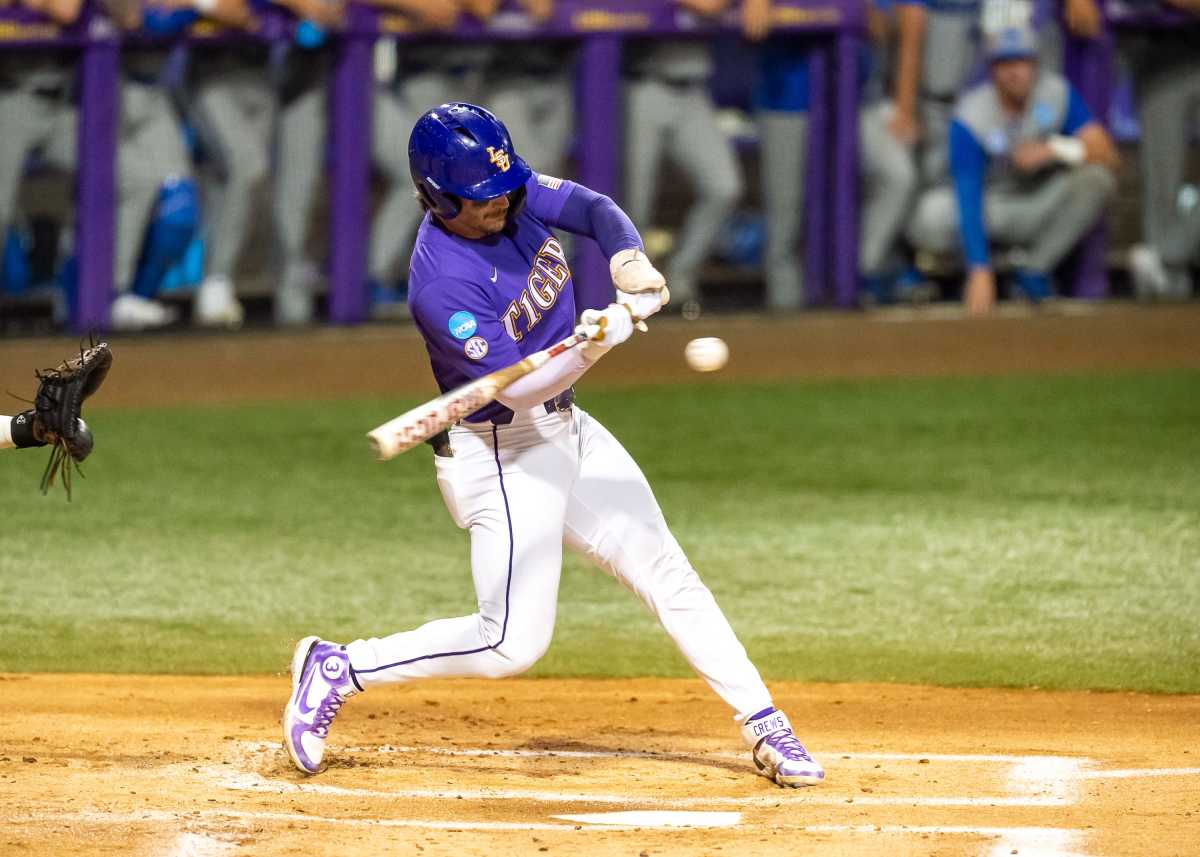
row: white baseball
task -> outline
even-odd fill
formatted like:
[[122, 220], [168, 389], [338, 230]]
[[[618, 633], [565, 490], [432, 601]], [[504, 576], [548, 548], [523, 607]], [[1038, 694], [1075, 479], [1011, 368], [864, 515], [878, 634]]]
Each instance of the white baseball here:
[[729, 348], [723, 340], [717, 337], [704, 337], [695, 339], [687, 343], [684, 354], [686, 362], [691, 369], [700, 372], [713, 372], [722, 369], [728, 361], [729, 355]]

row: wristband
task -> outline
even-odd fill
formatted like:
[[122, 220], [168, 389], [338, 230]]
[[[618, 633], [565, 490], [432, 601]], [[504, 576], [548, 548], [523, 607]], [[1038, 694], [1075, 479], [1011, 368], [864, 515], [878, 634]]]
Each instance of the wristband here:
[[218, 0], [192, 0], [192, 7], [198, 12], [205, 15], [211, 15], [216, 9], [218, 4]]
[[1055, 135], [1049, 138], [1047, 143], [1057, 160], [1068, 166], [1078, 166], [1086, 160], [1086, 151], [1083, 141], [1073, 136]]

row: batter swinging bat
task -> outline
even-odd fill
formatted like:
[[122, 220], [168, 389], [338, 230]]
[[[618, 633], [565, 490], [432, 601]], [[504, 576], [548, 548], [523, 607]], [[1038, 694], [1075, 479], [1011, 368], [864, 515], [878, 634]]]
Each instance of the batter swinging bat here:
[[[565, 351], [589, 340], [585, 333], [577, 333], [550, 347], [530, 355], [518, 362], [471, 381], [413, 409], [377, 427], [367, 434], [378, 460], [386, 461], [416, 446], [492, 401], [500, 391], [518, 379], [543, 366], [546, 362]], [[599, 324], [602, 336], [607, 319], [601, 318]]]

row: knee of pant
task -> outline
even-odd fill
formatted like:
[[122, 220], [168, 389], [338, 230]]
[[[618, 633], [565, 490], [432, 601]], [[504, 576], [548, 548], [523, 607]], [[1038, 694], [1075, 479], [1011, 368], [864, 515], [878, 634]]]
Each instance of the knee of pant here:
[[499, 678], [519, 675], [529, 670], [544, 656], [550, 645], [553, 629], [532, 629], [517, 633], [510, 627], [509, 632], [504, 641], [493, 651], [500, 657], [492, 671], [494, 676]]
[[1072, 178], [1076, 186], [1097, 197], [1102, 200], [1106, 200], [1112, 197], [1117, 189], [1117, 180], [1115, 174], [1105, 166], [1093, 163], [1087, 163], [1076, 168], [1072, 173]]
[[725, 208], [732, 208], [742, 196], [744, 191], [744, 185], [740, 176], [736, 172], [710, 180], [704, 190], [705, 196], [709, 199]]
[[908, 239], [916, 248], [934, 252], [947, 252], [953, 249], [957, 234], [957, 217], [956, 202], [952, 194], [930, 193], [921, 198], [915, 207], [907, 232]]

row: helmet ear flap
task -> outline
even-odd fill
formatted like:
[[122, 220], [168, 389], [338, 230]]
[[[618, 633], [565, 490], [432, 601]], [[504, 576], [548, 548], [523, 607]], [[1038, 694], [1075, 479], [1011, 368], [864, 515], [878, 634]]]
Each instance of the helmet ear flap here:
[[457, 216], [461, 210], [461, 204], [457, 198], [450, 194], [431, 192], [425, 181], [418, 181], [417, 186], [417, 192], [419, 199], [423, 206], [434, 214], [445, 219], [451, 219]]
[[508, 195], [510, 205], [507, 217], [508, 222], [511, 223], [521, 212], [525, 206], [527, 197], [527, 192], [525, 186], [523, 185]]

